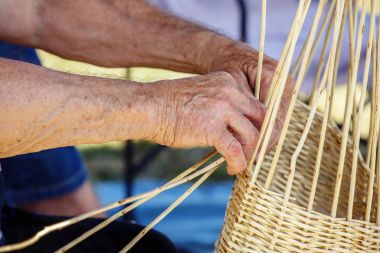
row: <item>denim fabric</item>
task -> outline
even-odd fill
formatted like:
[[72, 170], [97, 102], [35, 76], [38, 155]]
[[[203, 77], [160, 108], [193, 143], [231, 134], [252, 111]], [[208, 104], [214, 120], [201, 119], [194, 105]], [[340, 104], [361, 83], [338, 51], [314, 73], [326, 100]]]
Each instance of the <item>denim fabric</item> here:
[[73, 191], [83, 184], [87, 178], [87, 174], [78, 151], [72, 147], [59, 148], [47, 150], [36, 153], [26, 154], [4, 159], [0, 159], [2, 165], [5, 182], [5, 188], [4, 197], [7, 204], [18, 204], [42, 200], [63, 195]]
[[10, 59], [17, 60], [34, 64], [39, 65], [40, 65], [40, 62], [38, 58], [34, 49], [32, 48], [25, 47], [16, 45], [9, 43], [0, 41], [0, 57]]
[[[77, 151], [72, 147], [67, 147], [43, 151], [41, 152], [17, 156], [0, 160], [2, 165], [5, 182], [5, 189], [4, 191], [5, 201], [10, 204], [17, 204], [42, 200], [54, 197], [61, 196], [74, 190], [81, 186], [86, 181], [87, 175], [83, 163]], [[0, 57], [17, 60], [39, 65], [40, 62], [34, 49], [16, 45], [0, 41]]]

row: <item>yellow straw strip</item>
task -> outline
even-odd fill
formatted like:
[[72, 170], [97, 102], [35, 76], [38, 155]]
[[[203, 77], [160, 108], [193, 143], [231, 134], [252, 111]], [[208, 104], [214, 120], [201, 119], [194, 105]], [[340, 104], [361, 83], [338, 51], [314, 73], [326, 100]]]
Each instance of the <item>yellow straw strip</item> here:
[[262, 0], [261, 22], [260, 41], [259, 51], [258, 68], [257, 72], [256, 81], [255, 94], [256, 98], [260, 100], [260, 94], [261, 80], [263, 63], [264, 53], [265, 42], [266, 24], [266, 11], [267, 13], [266, 6], [266, 0]]
[[181, 203], [196, 189], [217, 169], [220, 165], [206, 173], [197, 181], [183, 194], [173, 203], [163, 212], [157, 217], [148, 225], [134, 238], [119, 252], [123, 253], [127, 252], [142, 239], [144, 235], [145, 235], [156, 225], [163, 219], [171, 212]]
[[189, 181], [198, 176], [203, 172], [204, 174], [206, 168], [199, 171], [199, 173], [189, 176], [188, 175], [195, 171], [214, 156], [218, 152], [213, 151], [191, 167], [169, 182], [165, 185], [148, 192], [130, 197], [123, 200], [118, 201], [106, 206], [101, 208], [69, 219], [46, 227], [40, 231], [32, 237], [22, 242], [6, 246], [0, 247], [0, 252], [8, 252], [23, 249], [34, 244], [47, 235], [53, 232], [75, 224], [79, 222], [107, 211], [136, 201], [150, 196], [155, 193], [167, 190]]
[[326, 4], [326, 0], [321, 0], [319, 3], [313, 25], [312, 24], [311, 32], [305, 47], [305, 53], [303, 58], [301, 67], [300, 72], [298, 76], [294, 91], [290, 103], [289, 108], [285, 117], [284, 126], [279, 139], [274, 157], [265, 184], [265, 188], [269, 188], [271, 182], [276, 168], [277, 164], [282, 148], [286, 135], [289, 125], [291, 117], [299, 91], [301, 87], [305, 75], [306, 69], [306, 63], [309, 59], [312, 42], [314, 41], [315, 34], [323, 9]]
[[[343, 172], [347, 145], [349, 133], [350, 121], [352, 113], [354, 96], [354, 90], [357, 85], [353, 85], [349, 88], [347, 98], [347, 102], [345, 110], [345, 114], [343, 126], [343, 132], [341, 148], [340, 152], [340, 156], [334, 191], [334, 196], [331, 211], [331, 216], [336, 217], [338, 203], [341, 186]], [[353, 68], [351, 80], [353, 84], [356, 84], [358, 71], [358, 67], [360, 59], [360, 55], [363, 37], [364, 33], [365, 19], [366, 14], [363, 10], [360, 20], [360, 25], [359, 23], [360, 28], [358, 32], [355, 55], [354, 68]], [[363, 0], [363, 5], [366, 9], [367, 0]]]

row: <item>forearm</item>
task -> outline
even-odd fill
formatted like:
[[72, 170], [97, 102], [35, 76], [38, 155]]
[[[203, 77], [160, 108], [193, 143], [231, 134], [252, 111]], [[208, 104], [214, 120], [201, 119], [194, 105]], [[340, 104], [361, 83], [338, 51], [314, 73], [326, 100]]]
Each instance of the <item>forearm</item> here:
[[146, 122], [152, 121], [152, 116], [144, 106], [149, 106], [148, 101], [144, 101], [149, 95], [145, 86], [125, 81], [86, 77], [66, 74], [45, 69], [27, 64], [0, 58], [0, 157], [5, 157], [57, 147], [87, 143], [98, 143], [113, 140], [138, 139], [145, 137]]
[[[213, 51], [233, 41], [195, 24], [170, 15], [140, 0], [115, 1], [94, 0], [90, 1], [84, 0], [61, 1], [43, 0], [27, 0], [24, 9], [24, 14], [20, 16], [20, 10], [6, 9], [0, 16], [5, 20], [17, 19], [24, 24], [1, 22], [3, 24], [7, 24], [8, 28], [0, 29], [0, 34], [18, 42], [41, 48], [67, 58], [88, 62], [102, 66], [115, 67], [146, 66], [196, 73], [206, 73], [207, 58], [205, 50], [211, 55]], [[26, 27], [23, 31], [18, 27]], [[18, 26], [10, 29], [9, 26]]]

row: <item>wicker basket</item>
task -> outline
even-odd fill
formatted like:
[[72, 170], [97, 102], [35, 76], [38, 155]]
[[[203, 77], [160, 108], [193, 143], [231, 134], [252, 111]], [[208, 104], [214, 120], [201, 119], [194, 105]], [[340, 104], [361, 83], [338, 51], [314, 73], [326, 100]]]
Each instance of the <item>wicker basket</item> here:
[[[380, 10], [379, 1], [353, 0], [320, 0], [314, 15], [309, 10], [312, 0], [299, 0], [299, 5], [285, 44], [265, 97], [261, 98], [267, 107], [266, 115], [260, 129], [260, 133], [246, 173], [237, 177], [226, 213], [225, 221], [216, 248], [217, 252], [380, 252], [380, 189], [380, 28], [376, 21], [376, 12]], [[164, 191], [198, 178], [184, 193], [133, 238], [120, 252], [128, 252], [151, 229], [171, 212], [211, 175], [224, 161], [223, 157], [213, 160], [218, 152], [214, 151], [166, 184], [151, 191], [112, 203], [97, 210], [48, 226], [27, 240], [0, 248], [0, 253], [24, 249], [50, 233], [75, 224], [93, 216], [118, 207], [125, 206], [121, 210], [65, 245], [55, 252], [66, 252], [130, 211]], [[348, 84], [344, 112], [342, 131], [330, 122], [334, 88], [336, 84], [346, 17], [348, 17], [350, 40], [350, 60], [343, 65], [349, 68]], [[363, 118], [366, 89], [370, 79], [372, 88], [369, 135], [365, 162], [359, 151], [361, 123]], [[311, 108], [297, 99], [302, 83], [317, 49], [322, 46], [311, 93], [309, 97]], [[259, 97], [262, 79], [266, 23], [266, 0], [262, 0], [261, 31], [255, 93]], [[308, 37], [292, 65], [295, 50], [305, 19], [312, 16], [313, 20]], [[275, 152], [264, 155], [274, 130], [279, 130], [278, 117], [286, 115]], [[364, 66], [360, 65], [360, 57], [364, 35], [367, 27], [368, 32]], [[290, 70], [292, 77], [296, 78], [294, 90], [284, 93], [288, 83]], [[323, 94], [325, 94], [324, 110], [323, 115], [315, 111]], [[370, 1], [370, 22], [366, 22], [366, 11], [357, 16], [360, 7], [367, 9]], [[356, 101], [356, 85], [357, 81], [362, 81], [359, 105]], [[291, 95], [288, 108], [281, 100], [284, 94]], [[350, 135], [350, 125], [353, 133], [352, 141]], [[321, 44], [321, 35], [325, 34]]]
[[[316, 115], [307, 140], [298, 160], [292, 189], [290, 202], [284, 203], [284, 193], [289, 172], [290, 159], [301, 136], [310, 108], [301, 102], [297, 101], [282, 151], [271, 186], [268, 191], [262, 186], [270, 167], [273, 154], [268, 154], [263, 165], [258, 180], [255, 184], [250, 184], [249, 175], [238, 176], [235, 182], [228, 206], [222, 231], [216, 248], [216, 252], [361, 252], [380, 252], [380, 227], [364, 221], [369, 171], [360, 156], [357, 174], [357, 183], [352, 221], [347, 221], [346, 216], [349, 191], [350, 169], [352, 157], [352, 145], [350, 141], [348, 146], [338, 208], [337, 218], [330, 217], [330, 213], [337, 170], [341, 137], [340, 129], [330, 124], [327, 131], [322, 162], [313, 211], [308, 212], [306, 208], [309, 197], [317, 151], [322, 115]], [[375, 221], [376, 206], [373, 202], [371, 222]], [[378, 199], [375, 195], [373, 199]]]

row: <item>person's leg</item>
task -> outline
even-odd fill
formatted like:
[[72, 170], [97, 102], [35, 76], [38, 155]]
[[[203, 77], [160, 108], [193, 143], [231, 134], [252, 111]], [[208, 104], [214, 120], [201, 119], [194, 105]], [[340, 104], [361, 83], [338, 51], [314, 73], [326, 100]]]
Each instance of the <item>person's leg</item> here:
[[100, 207], [99, 203], [95, 194], [92, 187], [91, 183], [87, 180], [77, 189], [72, 192], [66, 194], [62, 196], [54, 197], [43, 200], [38, 201], [28, 202], [18, 205], [20, 209], [36, 213], [49, 215], [72, 216], [78, 215], [84, 213], [91, 211]]
[[[111, 253], [120, 251], [126, 244], [132, 240], [135, 235], [144, 228], [139, 225], [122, 221], [115, 221], [100, 231], [90, 237], [73, 248], [70, 252], [86, 253], [101, 252]], [[37, 215], [5, 207], [3, 211], [2, 222], [2, 228], [6, 244], [12, 244], [29, 238], [44, 227], [67, 219], [62, 217], [52, 217], [41, 215]], [[41, 240], [36, 244], [18, 252], [43, 253], [48, 253], [53, 252], [93, 227], [105, 219], [93, 218], [84, 221], [59, 231], [54, 232]], [[174, 253], [178, 252], [172, 242], [163, 235], [155, 231], [150, 231], [143, 239], [134, 246], [130, 252], [136, 253], [153, 252]]]
[[65, 148], [53, 149], [31, 154], [22, 155], [4, 159], [0, 159], [2, 165], [5, 182], [5, 202], [14, 206], [33, 212], [42, 214], [71, 216], [80, 214], [100, 207], [95, 194], [89, 181], [88, 180], [86, 171], [80, 156], [74, 147], [67, 147]]

